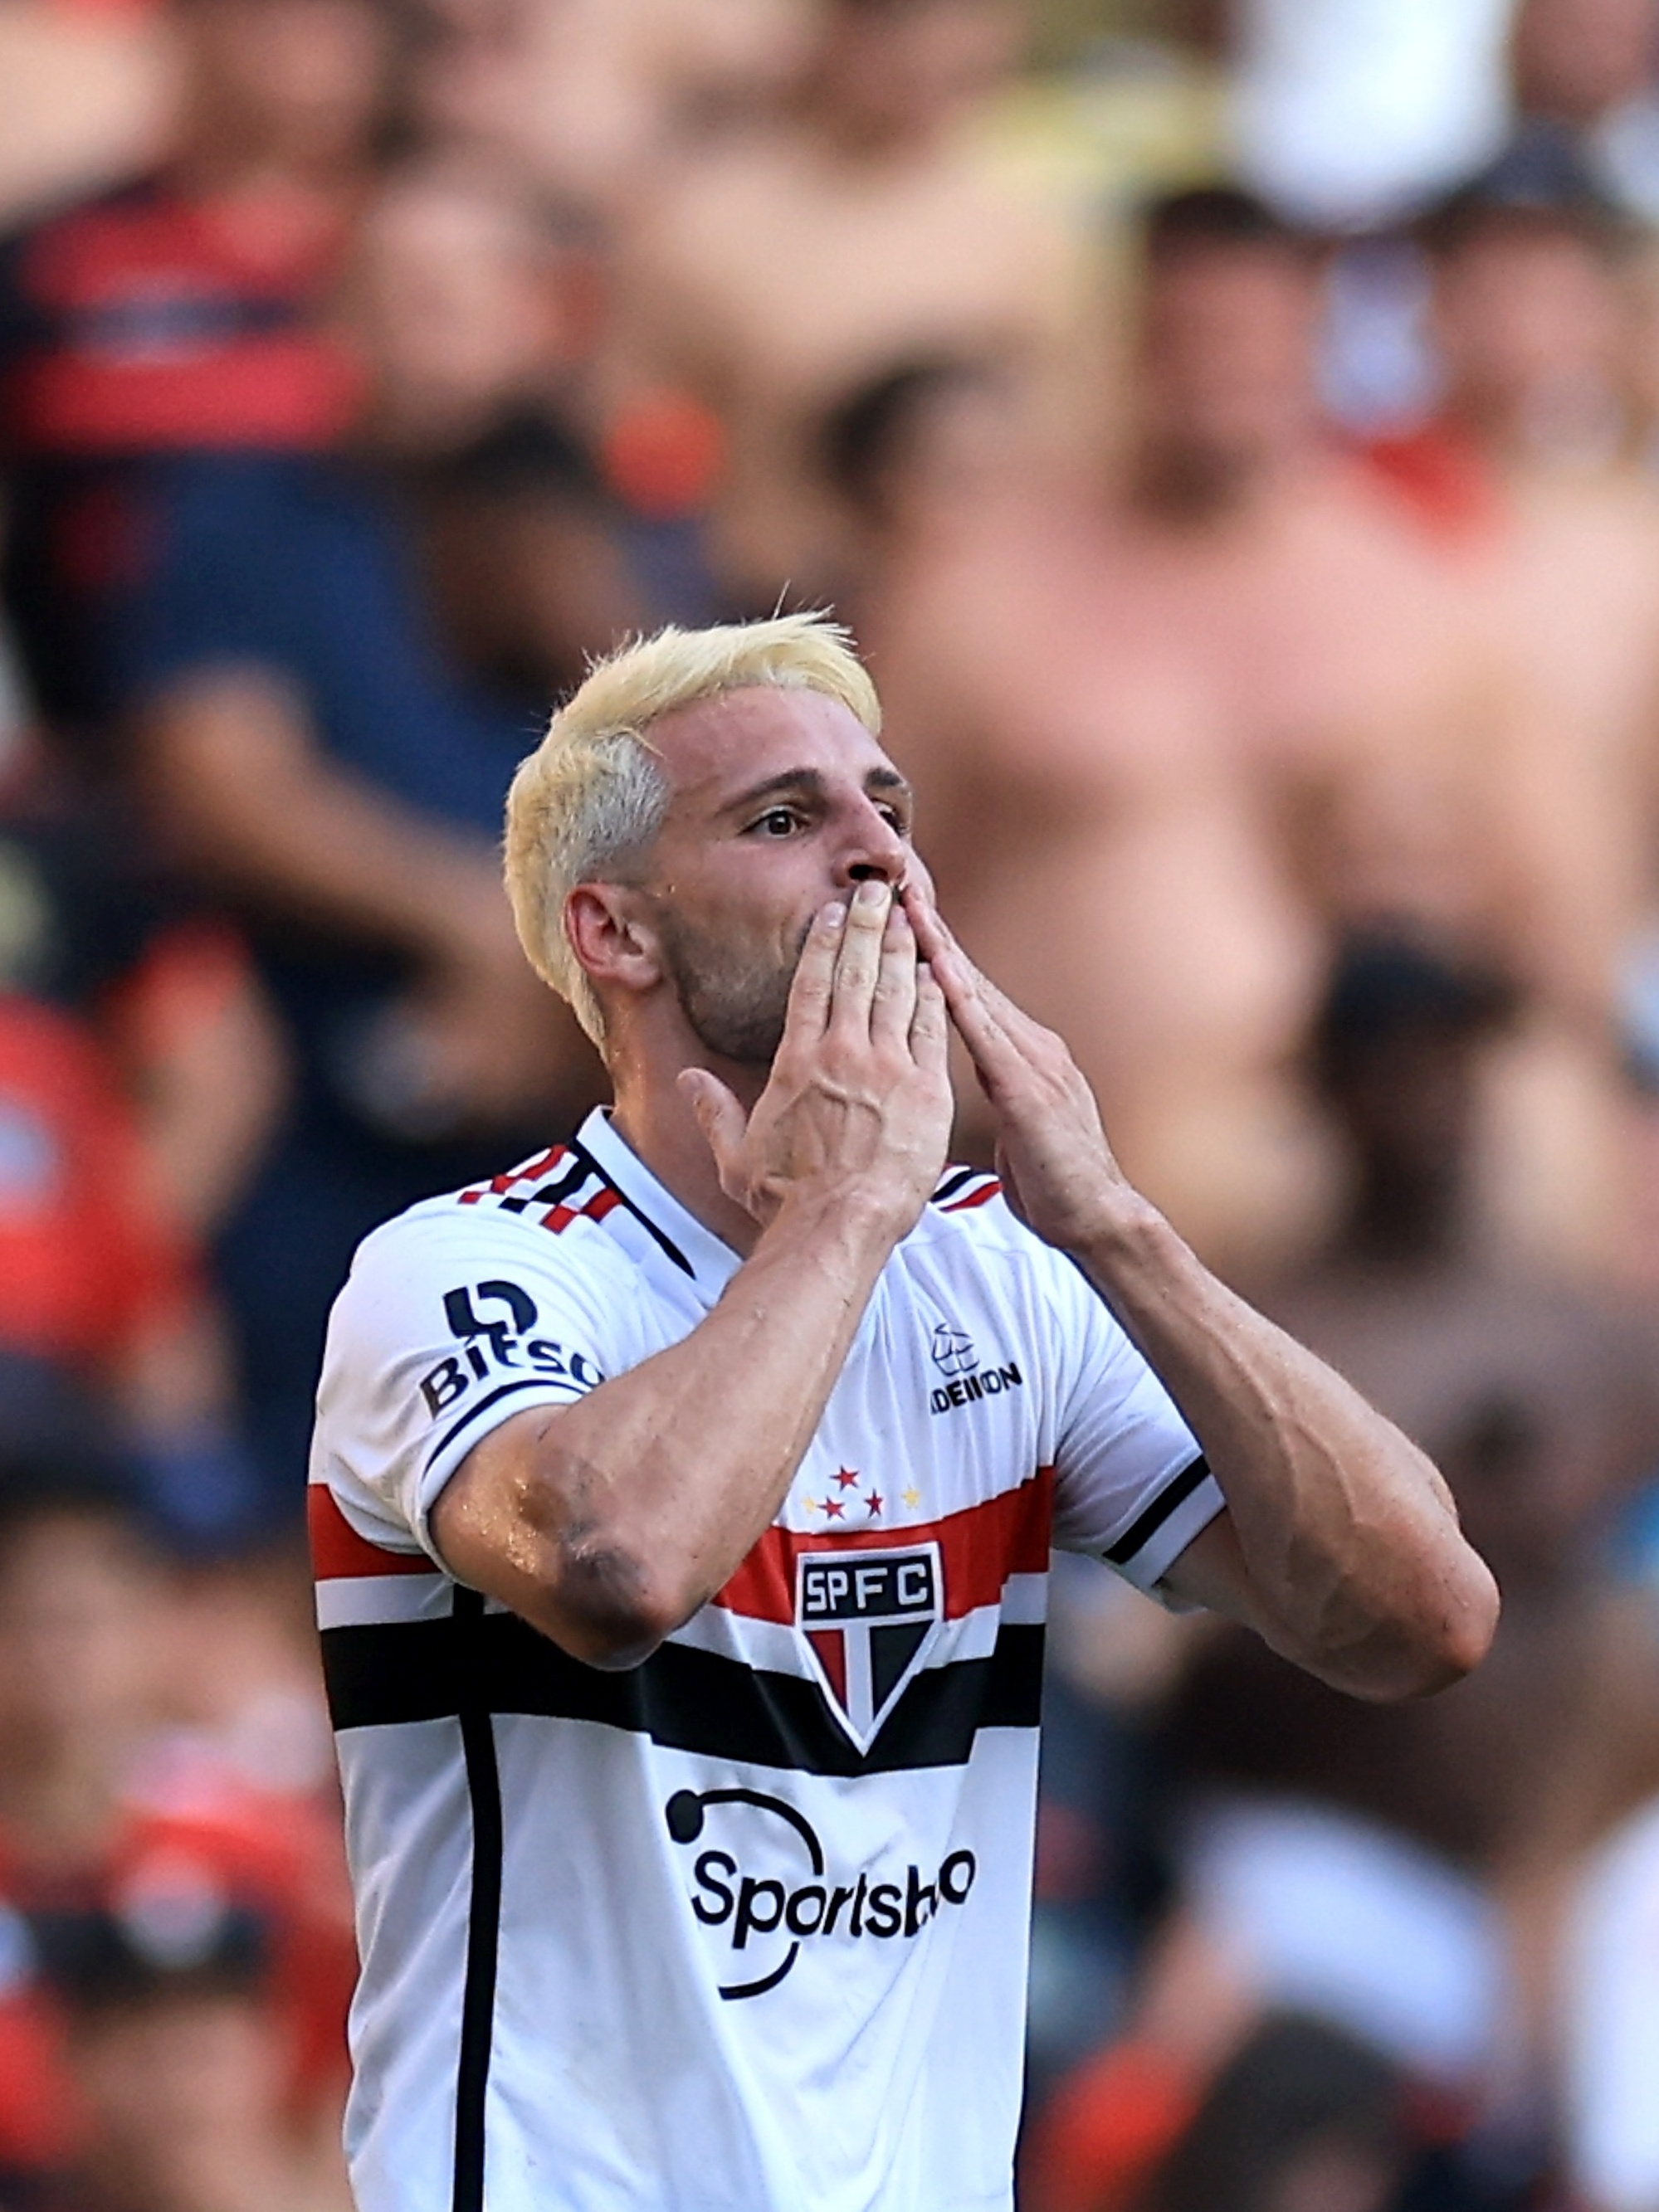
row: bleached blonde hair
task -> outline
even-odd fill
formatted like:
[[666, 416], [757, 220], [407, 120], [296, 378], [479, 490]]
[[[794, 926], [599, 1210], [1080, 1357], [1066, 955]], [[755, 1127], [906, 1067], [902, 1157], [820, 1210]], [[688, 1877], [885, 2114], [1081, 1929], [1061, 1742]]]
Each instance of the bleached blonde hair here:
[[631, 640], [593, 665], [578, 690], [554, 714], [544, 738], [518, 768], [507, 801], [504, 877], [520, 943], [536, 973], [569, 1002], [589, 1036], [603, 1044], [603, 1016], [592, 984], [574, 955], [563, 918], [568, 895], [582, 882], [623, 880], [660, 831], [670, 791], [648, 733], [654, 722], [675, 711], [739, 689], [763, 686], [815, 690], [844, 705], [874, 736], [881, 728], [881, 708], [870, 677], [854, 653], [848, 630], [820, 613], [808, 612], [690, 631], [669, 625], [649, 638]]

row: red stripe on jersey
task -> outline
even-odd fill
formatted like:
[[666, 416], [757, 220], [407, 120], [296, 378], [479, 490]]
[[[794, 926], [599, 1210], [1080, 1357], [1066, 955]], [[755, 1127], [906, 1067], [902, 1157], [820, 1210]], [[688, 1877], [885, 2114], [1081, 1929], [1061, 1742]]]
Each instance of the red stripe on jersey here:
[[621, 1202], [620, 1194], [613, 1189], [605, 1187], [579, 1207], [562, 1203], [553, 1207], [544, 1219], [542, 1225], [552, 1233], [559, 1234], [579, 1217], [600, 1221]]
[[476, 1205], [486, 1195], [505, 1196], [520, 1182], [535, 1180], [550, 1170], [566, 1157], [567, 1147], [556, 1146], [521, 1169], [496, 1176], [485, 1185], [469, 1188], [460, 1194], [459, 1204]]
[[941, 1206], [939, 1210], [942, 1212], [951, 1212], [979, 1206], [998, 1195], [1001, 1188], [1000, 1182], [993, 1176], [983, 1185], [965, 1196]]
[[846, 1657], [846, 1637], [840, 1632], [809, 1632], [806, 1638], [817, 1655], [836, 1697], [844, 1710], [847, 1705]]
[[307, 1486], [307, 1520], [314, 1574], [319, 1581], [374, 1576], [435, 1574], [438, 1571], [428, 1555], [392, 1552], [362, 1537], [346, 1519], [331, 1492], [325, 1483], [314, 1482]]
[[740, 1614], [793, 1626], [795, 1619], [796, 1559], [804, 1553], [903, 1550], [931, 1541], [939, 1542], [944, 1574], [945, 1617], [953, 1619], [1000, 1601], [1005, 1583], [1012, 1574], [1047, 1571], [1052, 1519], [1054, 1470], [1044, 1467], [1022, 1486], [931, 1523], [884, 1529], [767, 1530], [713, 1602]]

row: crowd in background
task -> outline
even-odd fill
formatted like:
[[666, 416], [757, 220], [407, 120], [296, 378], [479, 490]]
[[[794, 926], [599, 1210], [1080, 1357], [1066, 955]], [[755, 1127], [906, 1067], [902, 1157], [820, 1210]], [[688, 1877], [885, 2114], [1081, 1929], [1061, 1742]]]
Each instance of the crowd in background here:
[[[310, 1401], [327, 1309], [358, 1238], [392, 1212], [540, 1150], [604, 1091], [592, 1051], [517, 951], [495, 857], [506, 780], [590, 654], [657, 625], [833, 606], [871, 660], [945, 909], [977, 957], [1079, 1054], [1125, 1168], [1216, 1267], [1331, 1360], [1436, 1456], [1505, 1596], [1492, 1659], [1457, 1691], [1417, 1707], [1360, 1707], [1301, 1677], [1243, 1632], [1163, 1612], [1085, 1562], [1060, 1561], [1048, 1694], [1022, 2203], [1031, 2212], [1659, 2212], [1659, 6], [1655, 0], [1181, 0], [1136, 8], [996, 0], [0, 0], [0, 2206], [54, 2212], [343, 2212], [337, 2133], [352, 1948], [301, 1528]], [[959, 1156], [983, 1159], [988, 1130], [964, 1089]]]

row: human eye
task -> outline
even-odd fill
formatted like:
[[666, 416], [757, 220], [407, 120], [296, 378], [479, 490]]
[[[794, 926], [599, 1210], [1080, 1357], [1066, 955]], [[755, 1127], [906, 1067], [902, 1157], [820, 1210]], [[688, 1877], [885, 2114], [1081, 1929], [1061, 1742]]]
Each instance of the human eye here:
[[799, 824], [802, 817], [795, 808], [785, 805], [775, 805], [768, 808], [749, 825], [750, 833], [767, 837], [781, 839], [792, 834]]

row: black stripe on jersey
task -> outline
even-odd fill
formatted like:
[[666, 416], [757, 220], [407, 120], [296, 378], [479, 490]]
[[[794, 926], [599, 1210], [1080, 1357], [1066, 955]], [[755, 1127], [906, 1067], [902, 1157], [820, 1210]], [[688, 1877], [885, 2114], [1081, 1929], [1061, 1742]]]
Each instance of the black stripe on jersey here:
[[486, 2148], [486, 2108], [496, 1986], [503, 1854], [501, 1799], [492, 1717], [487, 1698], [487, 1668], [480, 1664], [486, 1620], [482, 1597], [469, 1589], [457, 1589], [453, 1619], [443, 1624], [452, 1631], [452, 1656], [462, 1659], [459, 1715], [471, 1813], [472, 1849], [468, 1935], [457, 2075], [452, 2212], [483, 2212]]
[[463, 1413], [441, 1437], [428, 1455], [425, 1464], [428, 1469], [449, 1446], [473, 1422], [503, 1399], [530, 1389], [568, 1387], [574, 1397], [582, 1395], [577, 1386], [562, 1384], [559, 1377], [539, 1373], [502, 1384]]
[[474, 1624], [438, 1620], [329, 1628], [322, 1635], [324, 1667], [334, 1726], [340, 1730], [453, 1717], [464, 1671], [456, 1635], [471, 1632], [485, 1710], [493, 1714], [580, 1719], [642, 1735], [665, 1747], [750, 1764], [839, 1778], [965, 1764], [979, 1729], [1038, 1725], [1044, 1631], [1037, 1626], [1004, 1625], [992, 1656], [921, 1671], [908, 1688], [866, 1755], [861, 1755], [833, 1717], [817, 1686], [805, 1678], [753, 1668], [728, 1656], [671, 1642], [632, 1671], [601, 1671], [575, 1661], [511, 1613], [497, 1613]]
[[966, 1185], [976, 1180], [989, 1177], [990, 1170], [969, 1167], [957, 1170], [945, 1177], [933, 1193], [930, 1203], [941, 1204]]
[[575, 1184], [592, 1172], [591, 1164], [581, 1158], [573, 1158], [569, 1166], [529, 1195], [501, 1199], [498, 1211], [520, 1214], [533, 1205], [550, 1205], [556, 1202]]
[[1103, 1554], [1106, 1561], [1119, 1567], [1132, 1560], [1173, 1512], [1201, 1486], [1211, 1472], [1206, 1460], [1201, 1454], [1175, 1478], [1133, 1522], [1122, 1537]]
[[614, 1194], [624, 1207], [640, 1223], [668, 1258], [689, 1276], [696, 1279], [696, 1269], [678, 1246], [605, 1172], [602, 1166], [577, 1139], [570, 1140], [571, 1152]]

